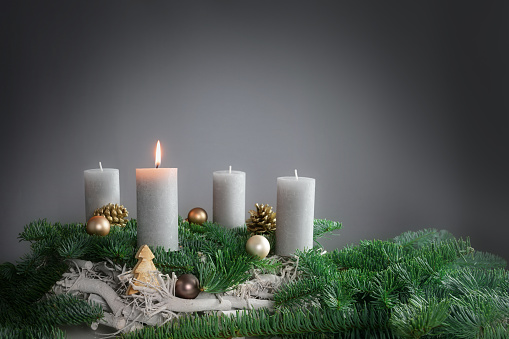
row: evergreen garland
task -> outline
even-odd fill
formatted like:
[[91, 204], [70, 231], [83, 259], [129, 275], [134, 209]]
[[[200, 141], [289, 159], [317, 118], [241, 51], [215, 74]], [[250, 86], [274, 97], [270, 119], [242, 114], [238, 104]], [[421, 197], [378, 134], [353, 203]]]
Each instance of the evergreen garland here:
[[[371, 240], [325, 253], [320, 245], [311, 250], [296, 253], [301, 278], [280, 288], [274, 296], [276, 311], [260, 310], [240, 311], [233, 317], [199, 314], [190, 314], [158, 327], [149, 327], [123, 336], [131, 338], [228, 338], [241, 336], [343, 338], [509, 338], [509, 276], [504, 259], [491, 254], [474, 251], [468, 240], [457, 239], [445, 230], [426, 229], [421, 231], [404, 233], [389, 241]], [[66, 324], [93, 323], [103, 316], [101, 307], [68, 295], [54, 295], [48, 292], [67, 269], [66, 259], [78, 258], [98, 262], [107, 258], [117, 264], [132, 268], [136, 262], [136, 220], [132, 219], [124, 228], [113, 227], [108, 237], [89, 236], [82, 224], [52, 224], [42, 219], [26, 225], [19, 238], [31, 242], [31, 253], [21, 258], [17, 265], [6, 263], [0, 265], [0, 338], [62, 338], [66, 335], [56, 326]], [[162, 273], [192, 273], [199, 278], [202, 290], [214, 293], [226, 292], [250, 278], [250, 269], [257, 268], [271, 273], [282, 264], [272, 259], [260, 260], [247, 254], [244, 249], [250, 235], [246, 228], [226, 229], [209, 222], [202, 225], [190, 224], [179, 218], [179, 240], [181, 251], [167, 253], [161, 248], [151, 248], [155, 256], [154, 263]], [[341, 228], [341, 223], [325, 220], [315, 220], [314, 239]], [[274, 235], [269, 235], [269, 241], [274, 248]]]

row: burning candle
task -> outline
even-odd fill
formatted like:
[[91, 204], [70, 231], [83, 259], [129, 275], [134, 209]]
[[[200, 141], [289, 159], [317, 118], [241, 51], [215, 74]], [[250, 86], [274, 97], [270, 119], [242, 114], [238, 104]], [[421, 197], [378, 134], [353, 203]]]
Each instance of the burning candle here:
[[246, 173], [241, 171], [232, 171], [231, 166], [230, 166], [229, 170], [213, 172], [213, 221], [227, 228], [233, 228], [243, 226], [245, 222], [245, 197]]
[[137, 212], [138, 233], [137, 237], [138, 241], [138, 247], [143, 245], [156, 246], [161, 246], [170, 251], [174, 251], [178, 250], [178, 185], [177, 168], [161, 168], [161, 152], [160, 143], [158, 140], [156, 150], [156, 155], [155, 168], [148, 168], [136, 169]]
[[119, 169], [103, 168], [101, 162], [99, 162], [99, 169], [90, 169], [84, 171], [85, 195], [85, 216], [88, 221], [93, 215], [95, 210], [110, 203], [116, 204], [120, 204], [119, 173]]
[[315, 197], [315, 179], [311, 178], [299, 177], [295, 169], [295, 176], [277, 178], [277, 208], [276, 247], [275, 251], [277, 255], [288, 256], [294, 254], [297, 249], [302, 250], [313, 248], [314, 207]]

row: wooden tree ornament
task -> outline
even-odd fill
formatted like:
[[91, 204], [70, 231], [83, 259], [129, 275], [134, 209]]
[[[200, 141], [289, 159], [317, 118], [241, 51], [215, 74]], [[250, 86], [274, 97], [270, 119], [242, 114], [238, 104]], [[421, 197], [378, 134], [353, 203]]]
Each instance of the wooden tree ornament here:
[[[156, 277], [157, 271], [152, 259], [156, 258], [155, 257], [150, 249], [147, 245], [143, 245], [138, 251], [135, 257], [138, 259], [138, 262], [133, 269], [133, 273], [136, 280], [131, 283], [138, 286], [148, 287], [153, 286], [159, 286], [159, 283]], [[131, 295], [138, 292], [130, 285], [126, 295]]]

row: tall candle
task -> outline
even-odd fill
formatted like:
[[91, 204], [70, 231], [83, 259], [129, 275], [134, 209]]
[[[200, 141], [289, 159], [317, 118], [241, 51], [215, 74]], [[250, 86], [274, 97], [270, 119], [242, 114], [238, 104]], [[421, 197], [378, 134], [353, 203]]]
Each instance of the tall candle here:
[[276, 247], [275, 251], [277, 255], [288, 256], [294, 254], [297, 249], [302, 250], [313, 248], [314, 207], [315, 197], [315, 178], [297, 177], [297, 170], [294, 177], [277, 177], [277, 208]]
[[162, 246], [167, 250], [174, 251], [178, 250], [178, 185], [177, 168], [159, 168], [160, 162], [160, 144], [158, 140], [156, 155], [156, 168], [150, 168], [136, 169], [137, 214], [137, 221], [138, 227], [137, 238], [138, 246], [147, 245], [154, 246]]
[[103, 168], [100, 162], [100, 169], [90, 169], [84, 171], [85, 195], [85, 215], [87, 221], [93, 216], [95, 210], [109, 203], [120, 204], [119, 169]]
[[213, 221], [227, 228], [233, 228], [245, 225], [245, 197], [246, 173], [241, 171], [231, 171], [231, 165], [229, 170], [213, 172]]

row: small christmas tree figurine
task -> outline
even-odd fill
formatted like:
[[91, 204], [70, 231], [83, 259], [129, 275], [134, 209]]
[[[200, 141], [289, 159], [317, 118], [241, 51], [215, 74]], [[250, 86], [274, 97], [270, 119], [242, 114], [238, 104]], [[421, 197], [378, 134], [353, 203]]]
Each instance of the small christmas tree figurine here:
[[[159, 286], [158, 280], [156, 278], [157, 270], [152, 260], [155, 257], [150, 249], [147, 245], [143, 245], [138, 251], [135, 257], [138, 259], [138, 262], [133, 269], [134, 278], [138, 281], [133, 282], [134, 285], [147, 287], [151, 285], [154, 286]], [[126, 295], [131, 295], [138, 292], [130, 285]]]

